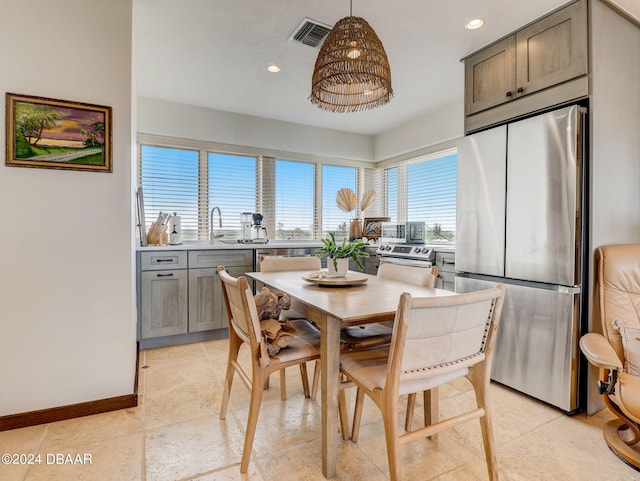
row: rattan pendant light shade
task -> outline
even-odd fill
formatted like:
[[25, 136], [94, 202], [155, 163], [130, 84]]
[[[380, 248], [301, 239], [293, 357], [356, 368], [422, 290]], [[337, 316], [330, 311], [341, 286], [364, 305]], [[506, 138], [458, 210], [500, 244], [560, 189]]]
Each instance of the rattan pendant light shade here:
[[353, 112], [372, 109], [388, 103], [393, 95], [390, 67], [384, 47], [372, 27], [363, 18], [351, 16], [339, 20], [328, 35], [321, 48], [316, 61], [312, 81], [311, 102], [322, 109], [334, 112]]

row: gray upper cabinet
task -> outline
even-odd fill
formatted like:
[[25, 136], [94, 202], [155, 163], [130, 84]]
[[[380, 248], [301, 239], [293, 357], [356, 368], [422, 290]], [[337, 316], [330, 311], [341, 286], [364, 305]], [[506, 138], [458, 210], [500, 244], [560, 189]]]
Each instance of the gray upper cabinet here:
[[465, 59], [465, 115], [468, 116], [588, 74], [588, 66], [587, 1], [579, 0], [527, 26], [510, 36], [493, 44]]
[[587, 42], [587, 5], [585, 0], [572, 4], [548, 16], [521, 30], [516, 34], [517, 82], [516, 92], [518, 96], [529, 94], [588, 73]]
[[494, 44], [469, 58], [465, 61], [465, 113], [469, 115], [509, 101], [513, 98], [516, 87], [516, 59], [515, 36], [512, 36]]

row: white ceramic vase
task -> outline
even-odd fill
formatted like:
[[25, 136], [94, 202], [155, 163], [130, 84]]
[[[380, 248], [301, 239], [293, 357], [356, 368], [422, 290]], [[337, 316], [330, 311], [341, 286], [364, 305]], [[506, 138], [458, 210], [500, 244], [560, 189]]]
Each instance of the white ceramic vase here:
[[[345, 277], [348, 270], [349, 264], [349, 258], [337, 258], [339, 259], [327, 258], [327, 272], [329, 276], [334, 277]], [[335, 268], [337, 264], [337, 269]]]

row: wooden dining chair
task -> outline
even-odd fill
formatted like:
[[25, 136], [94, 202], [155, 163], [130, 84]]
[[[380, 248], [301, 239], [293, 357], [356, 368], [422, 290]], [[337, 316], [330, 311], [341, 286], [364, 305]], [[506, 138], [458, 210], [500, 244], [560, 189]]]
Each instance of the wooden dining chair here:
[[[261, 272], [278, 272], [299, 270], [312, 271], [319, 271], [321, 268], [321, 262], [319, 258], [314, 256], [287, 257], [270, 256], [260, 256], [259, 268]], [[292, 310], [283, 310], [280, 315], [281, 319], [296, 320], [295, 326], [298, 331], [304, 333], [308, 333], [319, 332], [317, 326], [301, 315]], [[306, 397], [310, 397], [314, 400], [316, 399], [317, 389], [311, 395], [310, 393], [306, 363], [299, 365], [302, 381], [303, 389]], [[280, 370], [280, 385], [281, 399], [286, 401], [286, 373], [284, 368]], [[318, 385], [319, 373], [319, 361], [316, 361], [314, 376], [314, 385]]]
[[[351, 351], [369, 349], [389, 345], [392, 335], [392, 323], [373, 323], [347, 327], [341, 330], [341, 350]], [[438, 275], [438, 268], [434, 266], [427, 268], [389, 263], [381, 260], [377, 272], [377, 276], [383, 279], [403, 282], [423, 287], [435, 288]], [[425, 423], [429, 423], [432, 419], [437, 419], [437, 389], [423, 392]], [[407, 407], [405, 421], [405, 430], [409, 431], [412, 425], [415, 406], [416, 393], [409, 393], [407, 401]], [[312, 398], [316, 388], [314, 384], [312, 388]], [[342, 417], [346, 418], [346, 413], [342, 413]]]
[[[221, 282], [229, 329], [229, 352], [219, 419], [225, 420], [234, 374], [236, 373], [250, 392], [250, 404], [240, 469], [241, 473], [247, 473], [262, 398], [266, 382], [270, 374], [290, 366], [299, 365], [318, 359], [320, 355], [320, 338], [318, 334], [297, 334], [287, 347], [274, 356], [268, 356], [266, 342], [262, 336], [260, 323], [254, 297], [247, 279], [243, 276], [236, 278], [230, 276], [223, 266], [218, 266], [217, 270]], [[238, 353], [243, 344], [249, 348], [251, 361], [250, 372], [246, 372], [238, 361]], [[295, 321], [291, 321], [295, 328]]]
[[[355, 326], [346, 327], [341, 330], [341, 345], [343, 350], [358, 350], [371, 348], [389, 344], [391, 339], [392, 327], [387, 323], [372, 323]], [[383, 279], [402, 282], [418, 286], [425, 287], [435, 288], [438, 274], [438, 268], [434, 266], [430, 268], [426, 268], [389, 263], [381, 260], [377, 272], [377, 276]]]
[[[398, 481], [400, 477], [399, 454], [400, 446], [434, 434], [479, 417], [490, 481], [498, 481], [490, 407], [488, 396], [492, 354], [501, 313], [505, 289], [502, 283], [493, 288], [460, 295], [414, 298], [408, 293], [402, 294], [394, 323], [393, 337], [389, 347], [348, 353], [341, 356], [341, 372], [358, 387], [351, 440], [357, 442], [365, 394], [371, 398], [381, 411], [384, 425], [391, 481]], [[399, 434], [398, 419], [399, 399], [401, 395], [429, 390], [464, 376], [470, 380], [474, 388], [477, 406], [472, 410], [409, 432]]]

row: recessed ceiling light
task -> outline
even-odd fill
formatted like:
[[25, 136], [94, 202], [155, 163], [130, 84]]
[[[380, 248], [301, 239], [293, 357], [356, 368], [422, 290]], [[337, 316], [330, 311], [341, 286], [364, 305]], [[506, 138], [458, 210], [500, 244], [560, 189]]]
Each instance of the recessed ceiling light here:
[[274, 64], [267, 66], [267, 70], [272, 73], [276, 73], [280, 71], [281, 70], [279, 66]]
[[480, 18], [477, 18], [470, 20], [465, 26], [466, 29], [472, 29], [470, 30], [481, 28], [484, 24], [484, 20]]

